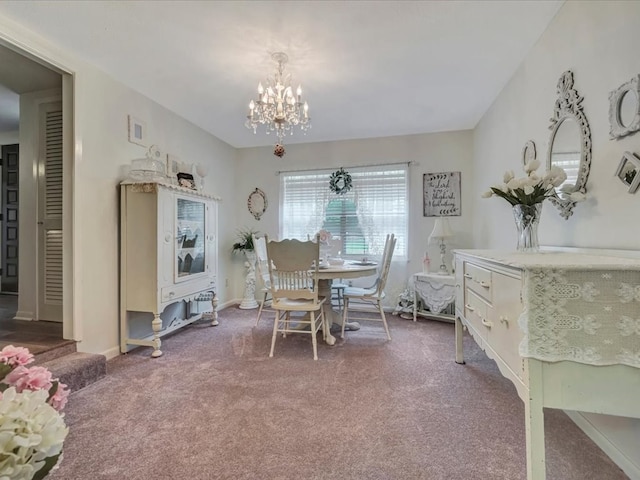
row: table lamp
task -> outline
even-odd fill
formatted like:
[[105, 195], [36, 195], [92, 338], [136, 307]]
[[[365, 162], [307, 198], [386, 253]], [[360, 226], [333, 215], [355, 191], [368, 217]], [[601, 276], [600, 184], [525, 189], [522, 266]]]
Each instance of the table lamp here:
[[438, 242], [440, 248], [441, 264], [437, 273], [443, 275], [448, 275], [449, 272], [445, 263], [446, 246], [445, 239], [455, 236], [454, 235], [451, 229], [447, 218], [441, 217], [436, 217], [434, 227], [429, 237], [429, 243], [434, 243], [434, 240]]

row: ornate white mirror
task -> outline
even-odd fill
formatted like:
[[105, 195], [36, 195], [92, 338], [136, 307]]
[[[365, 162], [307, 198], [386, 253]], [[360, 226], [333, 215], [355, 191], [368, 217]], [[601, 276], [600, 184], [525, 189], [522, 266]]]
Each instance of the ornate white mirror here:
[[609, 94], [610, 107], [609, 109], [610, 131], [610, 138], [619, 138], [640, 130], [640, 74], [629, 81], [625, 83]]
[[547, 165], [548, 169], [554, 166], [563, 168], [567, 174], [567, 180], [556, 189], [556, 195], [548, 198], [560, 211], [560, 215], [567, 220], [572, 215], [576, 202], [570, 198], [570, 194], [577, 192], [585, 195], [591, 160], [591, 138], [589, 124], [583, 112], [581, 104], [583, 99], [573, 87], [573, 75], [571, 71], [565, 71], [560, 78], [557, 85], [558, 98], [555, 103], [554, 112], [550, 125], [551, 133], [548, 150]]
[[253, 215], [256, 220], [260, 220], [261, 216], [263, 215], [267, 208], [268, 204], [266, 196], [264, 192], [257, 187], [253, 192], [251, 192], [248, 198], [247, 204], [249, 212]]

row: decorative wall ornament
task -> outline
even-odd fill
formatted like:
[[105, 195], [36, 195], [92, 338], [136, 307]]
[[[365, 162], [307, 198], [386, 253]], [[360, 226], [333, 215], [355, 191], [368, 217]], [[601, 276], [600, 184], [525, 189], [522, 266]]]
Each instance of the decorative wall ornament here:
[[352, 186], [352, 178], [350, 174], [341, 167], [340, 169], [330, 175], [329, 187], [331, 191], [339, 195], [345, 194], [351, 190]]
[[247, 204], [249, 212], [253, 215], [256, 220], [260, 220], [261, 216], [263, 215], [267, 208], [268, 204], [266, 196], [264, 192], [257, 187], [253, 192], [251, 192], [248, 198]]
[[[555, 102], [553, 116], [549, 127], [551, 131], [547, 161], [547, 170], [554, 166], [559, 166], [567, 171], [568, 177], [564, 184], [556, 188], [556, 196], [549, 196], [549, 201], [560, 210], [560, 215], [566, 219], [573, 214], [573, 210], [577, 202], [572, 200], [569, 195], [576, 192], [586, 194], [586, 185], [590, 171], [591, 157], [591, 137], [589, 124], [581, 106], [583, 99], [573, 87], [574, 83], [572, 71], [565, 71], [558, 80], [557, 87], [558, 98]], [[574, 174], [568, 175], [573, 171], [578, 171]]]
[[628, 193], [636, 193], [640, 184], [640, 158], [633, 153], [626, 151], [623, 155], [620, 161], [615, 174], [620, 180], [625, 185], [628, 187]]
[[436, 173], [427, 173], [423, 175], [423, 216], [428, 217], [457, 216], [461, 216], [461, 172], [440, 172]]
[[528, 140], [525, 144], [522, 150], [522, 162], [524, 166], [531, 161], [536, 159], [536, 148], [535, 144], [533, 140]]
[[610, 106], [609, 110], [610, 132], [610, 139], [620, 138], [640, 130], [640, 74], [633, 78], [616, 89], [610, 92], [609, 96]]
[[286, 151], [283, 145], [279, 143], [277, 143], [274, 147], [274, 155], [279, 157], [281, 158], [285, 155]]

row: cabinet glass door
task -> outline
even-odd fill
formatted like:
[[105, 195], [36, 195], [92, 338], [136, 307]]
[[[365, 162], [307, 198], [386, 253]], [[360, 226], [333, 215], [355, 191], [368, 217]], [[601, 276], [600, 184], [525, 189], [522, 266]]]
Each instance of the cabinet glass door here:
[[176, 224], [177, 228], [176, 243], [176, 280], [185, 278], [205, 272], [205, 242], [206, 228], [205, 218], [206, 210], [204, 201], [200, 201], [182, 198], [177, 198], [177, 219]]

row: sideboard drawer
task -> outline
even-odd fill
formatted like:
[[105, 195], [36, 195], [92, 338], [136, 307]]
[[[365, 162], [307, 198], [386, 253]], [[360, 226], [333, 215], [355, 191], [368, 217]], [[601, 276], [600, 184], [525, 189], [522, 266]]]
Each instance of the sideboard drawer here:
[[208, 289], [214, 290], [215, 286], [215, 279], [208, 277], [209, 278], [204, 278], [162, 288], [161, 291], [161, 302], [177, 301], [183, 298]]
[[492, 300], [492, 272], [469, 262], [464, 262], [464, 277], [465, 287], [472, 290], [490, 303]]
[[471, 327], [479, 333], [482, 338], [486, 340], [487, 334], [487, 327], [482, 322], [486, 323], [488, 307], [487, 303], [479, 296], [469, 289], [465, 289], [465, 293], [464, 314], [465, 318]]

